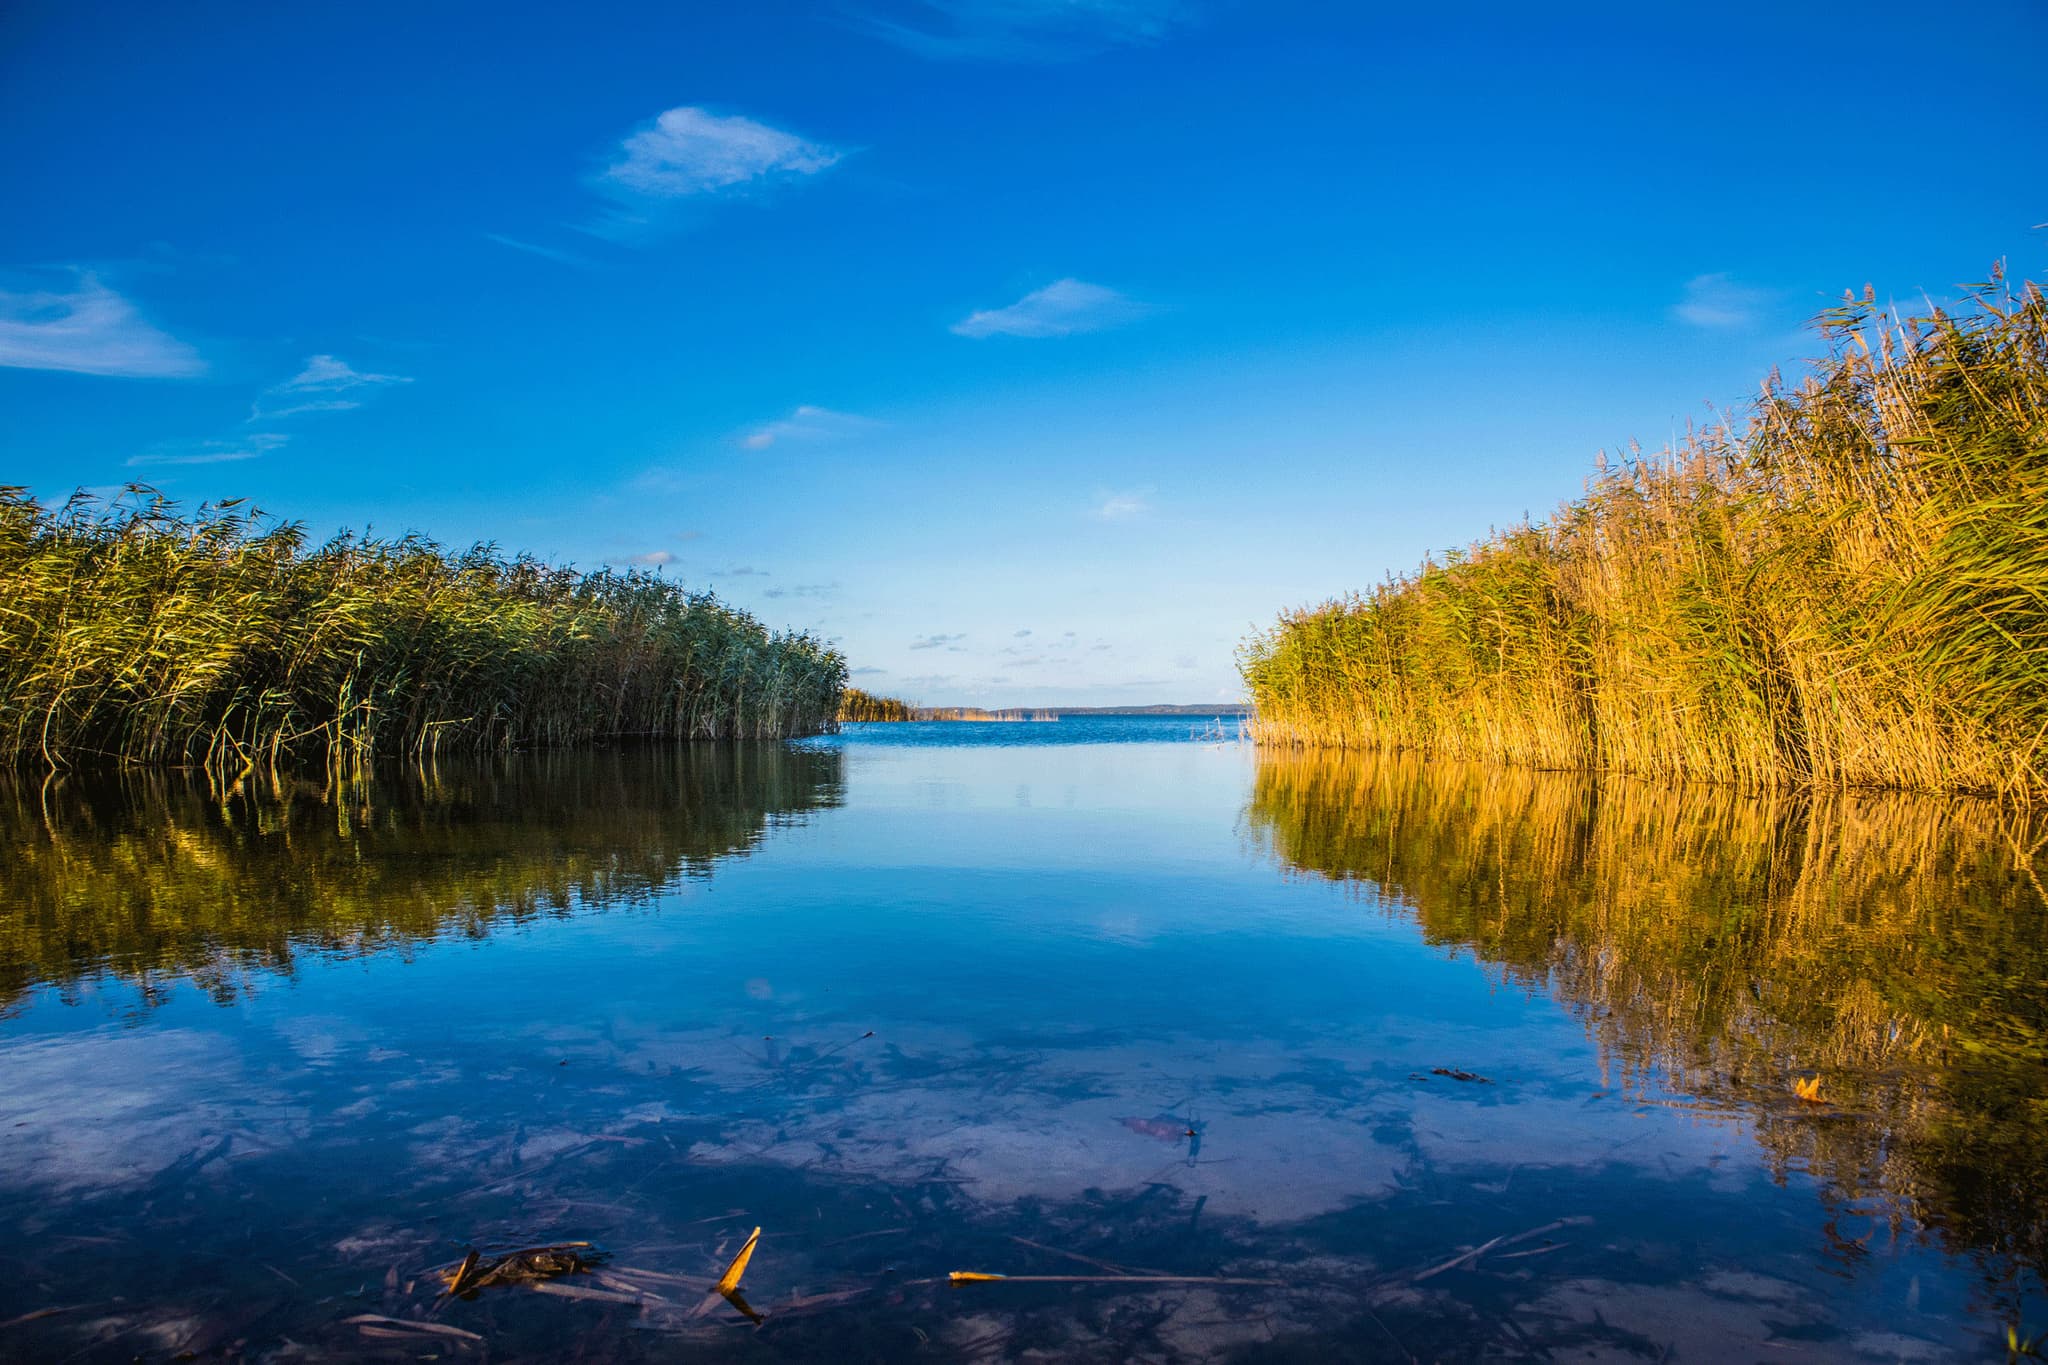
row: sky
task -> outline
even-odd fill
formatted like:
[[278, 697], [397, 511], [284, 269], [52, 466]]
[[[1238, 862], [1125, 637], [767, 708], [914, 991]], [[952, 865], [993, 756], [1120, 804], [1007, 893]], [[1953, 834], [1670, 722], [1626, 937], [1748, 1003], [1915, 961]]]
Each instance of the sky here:
[[1919, 309], [2005, 261], [2016, 276], [2048, 276], [2048, 10], [2037, 0], [1951, 5], [1382, 6], [1215, 0], [754, 0], [747, 4], [118, 4], [12, 0], [0, 7], [0, 479], [51, 500], [143, 482], [186, 505], [239, 496], [321, 538], [345, 528], [499, 546], [582, 567], [645, 568], [841, 644], [857, 685], [933, 705], [1200, 703], [1240, 696], [1234, 650], [1282, 611], [1363, 587], [1581, 493], [1599, 451], [1660, 447], [1820, 349], [1805, 323], [1848, 288]]

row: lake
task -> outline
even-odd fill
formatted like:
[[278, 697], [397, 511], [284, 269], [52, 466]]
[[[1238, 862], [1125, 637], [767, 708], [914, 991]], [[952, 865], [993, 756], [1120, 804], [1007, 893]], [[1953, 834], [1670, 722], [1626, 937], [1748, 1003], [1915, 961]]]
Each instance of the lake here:
[[[1874, 796], [1748, 798], [1725, 790], [1349, 757], [1260, 754], [1205, 717], [1088, 717], [1049, 723], [866, 725], [810, 742], [512, 757], [340, 783], [253, 778], [225, 797], [175, 774], [14, 781], [0, 802], [0, 1357], [28, 1360], [742, 1360], [1981, 1359], [2048, 1324], [2048, 920], [2031, 860], [2043, 831], [1993, 805]], [[595, 1271], [447, 1299], [435, 1274], [466, 1254], [584, 1241]], [[762, 1234], [737, 1306], [705, 1292], [757, 1225]], [[951, 1271], [1060, 1279], [948, 1283]]]

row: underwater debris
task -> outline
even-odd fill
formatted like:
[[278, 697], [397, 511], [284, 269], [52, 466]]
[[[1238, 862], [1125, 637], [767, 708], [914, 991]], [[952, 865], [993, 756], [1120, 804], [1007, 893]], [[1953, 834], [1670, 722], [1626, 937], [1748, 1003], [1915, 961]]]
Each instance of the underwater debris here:
[[1490, 1085], [1494, 1083], [1491, 1079], [1480, 1074], [1455, 1068], [1436, 1067], [1431, 1070], [1431, 1075], [1442, 1076], [1460, 1082]]
[[467, 1250], [462, 1262], [442, 1275], [447, 1284], [446, 1294], [452, 1297], [470, 1297], [483, 1288], [503, 1284], [532, 1284], [595, 1270], [609, 1255], [584, 1241], [520, 1248], [487, 1259], [473, 1247]]
[[1187, 1121], [1171, 1114], [1164, 1114], [1154, 1118], [1124, 1117], [1117, 1120], [1122, 1126], [1139, 1135], [1164, 1142], [1177, 1143], [1184, 1138], [1199, 1136], [1198, 1130]]
[[1010, 1275], [998, 1273], [967, 1271], [953, 1271], [948, 1273], [947, 1281], [955, 1284], [985, 1282], [1091, 1284], [1198, 1284], [1264, 1286], [1284, 1286], [1288, 1281], [1273, 1278], [1184, 1275]]
[[375, 1339], [424, 1343], [437, 1338], [444, 1340], [481, 1343], [486, 1339], [479, 1334], [441, 1323], [391, 1317], [375, 1314], [359, 1314], [343, 1320], [345, 1324], [355, 1326], [361, 1335]]
[[[1466, 1250], [1444, 1262], [1421, 1270], [1412, 1275], [1410, 1283], [1421, 1283], [1451, 1270], [1465, 1266], [1476, 1267], [1480, 1258], [1498, 1249], [1519, 1244], [1565, 1228], [1590, 1224], [1593, 1220], [1587, 1215], [1574, 1215], [1553, 1221], [1517, 1234], [1499, 1236], [1479, 1246]], [[1560, 1244], [1553, 1243], [1529, 1252], [1515, 1253], [1500, 1259], [1539, 1254], [1558, 1249]]]

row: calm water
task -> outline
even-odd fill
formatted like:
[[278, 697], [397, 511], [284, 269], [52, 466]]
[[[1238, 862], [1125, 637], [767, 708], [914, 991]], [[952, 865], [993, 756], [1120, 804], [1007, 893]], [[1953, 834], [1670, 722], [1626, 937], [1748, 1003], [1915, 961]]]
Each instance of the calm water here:
[[[1982, 806], [1868, 799], [1808, 803], [1399, 763], [1263, 757], [1179, 719], [867, 727], [798, 746], [525, 758], [351, 787], [245, 790], [223, 800], [174, 778], [0, 787], [0, 1357], [25, 1359], [760, 1360], [1961, 1359], [2003, 1356], [2006, 1324], [2048, 1329], [2042, 1274], [2048, 1243], [2048, 934], [2025, 827]], [[612, 1257], [572, 1298], [509, 1285], [438, 1303], [429, 1271], [483, 1247], [592, 1240]], [[1137, 1272], [1279, 1283], [942, 1283], [949, 1270], [1092, 1276]], [[701, 1291], [756, 1224], [765, 1230], [744, 1282], [760, 1327]], [[415, 1334], [360, 1315], [441, 1324], [479, 1337]], [[1821, 1105], [1791, 1090], [1818, 1075]]]

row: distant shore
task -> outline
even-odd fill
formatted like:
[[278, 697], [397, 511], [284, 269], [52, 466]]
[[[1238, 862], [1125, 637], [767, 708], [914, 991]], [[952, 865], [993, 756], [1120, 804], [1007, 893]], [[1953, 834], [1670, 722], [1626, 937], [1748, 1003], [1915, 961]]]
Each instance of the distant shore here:
[[1066, 717], [1101, 716], [1183, 716], [1196, 717], [1249, 716], [1253, 710], [1248, 703], [1198, 704], [1163, 704], [1093, 707], [1064, 706], [995, 708], [917, 706], [901, 699], [879, 696], [848, 688], [843, 696], [838, 718], [843, 723], [912, 722], [1055, 722]]

